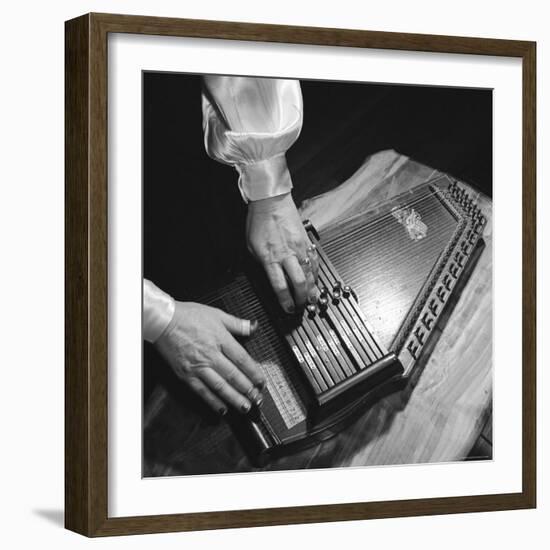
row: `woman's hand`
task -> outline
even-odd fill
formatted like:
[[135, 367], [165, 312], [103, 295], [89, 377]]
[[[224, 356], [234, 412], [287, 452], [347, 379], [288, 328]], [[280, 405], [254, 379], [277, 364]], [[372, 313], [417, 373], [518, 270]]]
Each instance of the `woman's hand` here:
[[176, 302], [174, 314], [170, 323], [154, 344], [171, 366], [179, 378], [185, 382], [217, 412], [222, 415], [227, 412], [227, 406], [231, 406], [243, 413], [248, 413], [252, 405], [261, 405], [261, 390], [265, 385], [265, 379], [260, 366], [232, 336], [250, 336], [257, 328], [257, 323], [237, 318], [213, 307], [191, 302]]
[[318, 260], [315, 248], [309, 240], [291, 195], [287, 194], [250, 202], [248, 208], [246, 232], [248, 249], [263, 266], [282, 307], [288, 313], [293, 313], [297, 307], [302, 308], [309, 301], [314, 302], [317, 298], [317, 290], [315, 286], [318, 268]]

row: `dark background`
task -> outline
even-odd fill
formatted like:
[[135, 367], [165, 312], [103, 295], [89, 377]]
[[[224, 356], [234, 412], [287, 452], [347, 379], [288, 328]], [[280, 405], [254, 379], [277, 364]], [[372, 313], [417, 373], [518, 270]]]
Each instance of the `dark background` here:
[[[195, 299], [205, 290], [239, 265], [244, 253], [244, 223], [246, 210], [237, 187], [237, 171], [208, 158], [203, 143], [200, 76], [180, 74], [147, 72], [143, 76], [143, 209], [144, 276], [178, 300]], [[314, 81], [302, 81], [304, 120], [301, 135], [286, 155], [294, 186], [293, 195], [297, 203], [337, 186], [354, 173], [368, 155], [391, 148], [420, 162], [448, 173], [471, 184], [492, 197], [492, 94], [490, 90]], [[154, 381], [146, 367], [144, 383], [146, 397]], [[149, 347], [145, 345], [145, 365], [157, 361]]]
[[[486, 194], [492, 196], [492, 92], [487, 90], [314, 81], [301, 81], [304, 105], [304, 122], [301, 135], [286, 156], [294, 185], [294, 198], [298, 204], [304, 199], [335, 187], [354, 173], [367, 156], [381, 150], [391, 148], [418, 161], [451, 174], [473, 185]], [[190, 288], [209, 286], [204, 274], [219, 272], [221, 264], [232, 264], [242, 244], [245, 208], [237, 187], [237, 175], [234, 169], [210, 159], [206, 154], [203, 141], [200, 76], [168, 73], [143, 73], [143, 109], [144, 276], [176, 297], [183, 296]]]

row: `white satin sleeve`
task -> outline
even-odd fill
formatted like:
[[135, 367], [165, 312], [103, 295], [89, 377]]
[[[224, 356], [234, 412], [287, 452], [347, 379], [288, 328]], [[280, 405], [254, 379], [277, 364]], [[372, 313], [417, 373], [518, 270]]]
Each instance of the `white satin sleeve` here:
[[166, 328], [172, 319], [175, 309], [175, 302], [173, 298], [159, 288], [149, 280], [145, 279], [143, 281], [143, 338], [150, 343], [154, 343]]
[[233, 166], [239, 174], [238, 186], [245, 202], [258, 200], [286, 193], [292, 189], [292, 182], [287, 166], [285, 154], [299, 136], [303, 120], [303, 104], [299, 80], [239, 77], [205, 76], [202, 97], [203, 127], [205, 147], [208, 155], [219, 162]]

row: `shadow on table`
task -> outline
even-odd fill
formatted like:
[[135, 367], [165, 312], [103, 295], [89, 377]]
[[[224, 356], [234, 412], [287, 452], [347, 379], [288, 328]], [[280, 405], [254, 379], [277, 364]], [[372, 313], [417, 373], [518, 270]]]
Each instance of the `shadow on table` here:
[[33, 511], [34, 515], [38, 516], [59, 527], [64, 527], [64, 511], [61, 509], [35, 509]]

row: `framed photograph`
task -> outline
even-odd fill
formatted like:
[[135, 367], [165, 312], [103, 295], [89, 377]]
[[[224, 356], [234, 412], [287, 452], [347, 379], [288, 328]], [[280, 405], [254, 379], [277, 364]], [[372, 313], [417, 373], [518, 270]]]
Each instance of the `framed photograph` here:
[[66, 22], [66, 400], [66, 528], [88, 536], [100, 536], [532, 508], [536, 506], [535, 213], [535, 42], [101, 14], [89, 14]]

